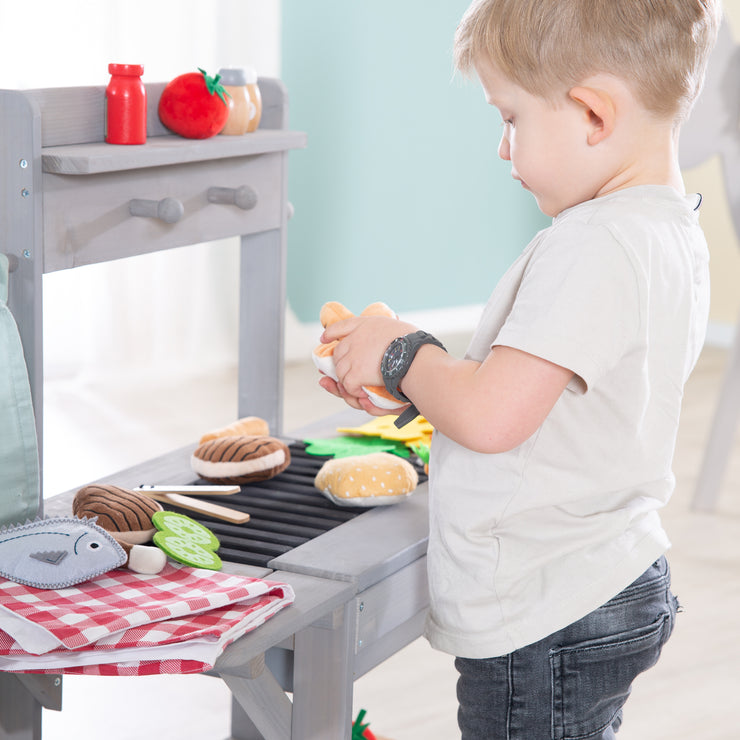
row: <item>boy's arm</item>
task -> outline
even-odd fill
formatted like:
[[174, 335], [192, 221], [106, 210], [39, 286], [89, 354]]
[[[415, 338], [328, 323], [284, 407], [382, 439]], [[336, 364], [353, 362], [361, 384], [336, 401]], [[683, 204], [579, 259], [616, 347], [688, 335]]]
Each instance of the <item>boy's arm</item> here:
[[511, 450], [526, 441], [542, 424], [573, 376], [572, 371], [530, 354], [510, 347], [495, 346], [483, 363], [454, 359], [438, 348], [430, 345], [421, 348], [401, 384], [401, 389], [435, 428], [465, 447], [481, 453], [496, 453]]
[[[478, 452], [495, 453], [512, 449], [530, 437], [543, 422], [573, 376], [572, 371], [525, 352], [505, 346], [495, 346], [483, 363], [454, 359], [441, 349], [431, 344], [420, 348], [400, 388], [434, 427], [463, 446]], [[342, 339], [334, 354], [337, 373], [346, 395], [360, 400], [364, 395], [361, 386], [382, 384], [379, 367], [382, 355], [389, 343], [399, 335], [413, 332], [416, 327], [393, 320], [370, 318], [357, 318], [331, 325], [322, 340]]]

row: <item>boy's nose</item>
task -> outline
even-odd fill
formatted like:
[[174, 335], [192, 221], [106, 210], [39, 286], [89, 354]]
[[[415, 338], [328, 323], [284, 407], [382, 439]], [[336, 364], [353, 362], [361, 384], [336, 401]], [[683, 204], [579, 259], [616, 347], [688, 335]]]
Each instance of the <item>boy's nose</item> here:
[[501, 138], [498, 149], [498, 154], [500, 158], [506, 161], [510, 161], [510, 147], [508, 139], [504, 133]]

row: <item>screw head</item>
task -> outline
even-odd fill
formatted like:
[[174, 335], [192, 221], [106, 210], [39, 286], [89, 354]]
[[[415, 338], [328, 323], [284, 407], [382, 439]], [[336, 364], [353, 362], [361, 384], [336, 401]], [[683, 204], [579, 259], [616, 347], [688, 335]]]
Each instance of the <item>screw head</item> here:
[[23, 257], [27, 259], [29, 259], [31, 258], [31, 254], [30, 250], [26, 249], [23, 252]]
[[30, 193], [30, 191], [26, 188], [24, 188], [21, 190], [21, 194], [23, 198], [25, 198], [29, 197]]
[[26, 159], [22, 158], [21, 160], [20, 158], [19, 164], [20, 168], [25, 169], [28, 167], [28, 162]]

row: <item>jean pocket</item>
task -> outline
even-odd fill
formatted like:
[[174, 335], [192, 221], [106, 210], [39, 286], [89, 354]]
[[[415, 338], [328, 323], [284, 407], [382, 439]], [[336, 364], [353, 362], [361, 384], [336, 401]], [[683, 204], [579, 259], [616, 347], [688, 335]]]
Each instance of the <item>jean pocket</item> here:
[[584, 740], [602, 738], [605, 729], [618, 723], [621, 710], [629, 695], [634, 678], [657, 662], [662, 647], [672, 627], [671, 614], [665, 613], [650, 625], [607, 637], [583, 642], [550, 651], [553, 696], [552, 717], [552, 740]]

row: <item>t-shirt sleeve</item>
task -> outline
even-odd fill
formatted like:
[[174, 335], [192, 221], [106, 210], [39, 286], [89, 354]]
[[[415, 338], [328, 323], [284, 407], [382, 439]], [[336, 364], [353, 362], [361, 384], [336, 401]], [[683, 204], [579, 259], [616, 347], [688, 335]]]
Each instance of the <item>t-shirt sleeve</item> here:
[[641, 314], [640, 284], [639, 275], [628, 251], [606, 227], [576, 224], [553, 230], [539, 247], [526, 268], [511, 311], [499, 333], [492, 344], [513, 347], [572, 370], [581, 381], [570, 385], [573, 390], [584, 392], [593, 387], [615, 366], [637, 336]]

